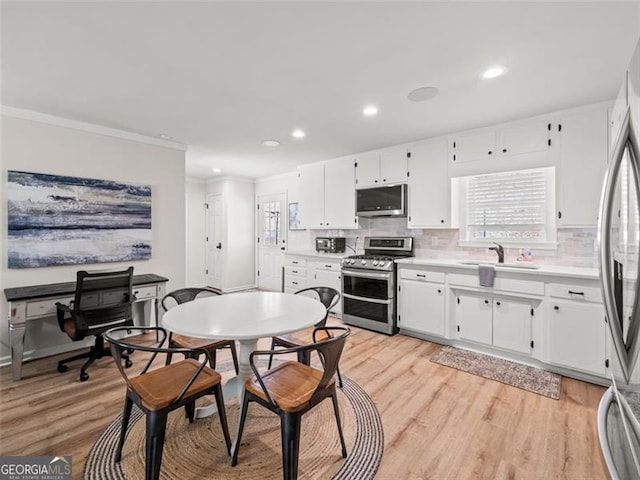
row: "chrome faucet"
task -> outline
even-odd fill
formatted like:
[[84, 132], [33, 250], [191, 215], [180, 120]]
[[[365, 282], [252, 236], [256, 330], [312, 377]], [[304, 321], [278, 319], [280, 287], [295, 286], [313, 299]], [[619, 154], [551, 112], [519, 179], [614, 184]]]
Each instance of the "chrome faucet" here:
[[496, 252], [498, 256], [498, 263], [504, 263], [504, 250], [503, 246], [495, 242], [492, 242], [497, 246], [489, 247], [489, 250], [492, 250]]

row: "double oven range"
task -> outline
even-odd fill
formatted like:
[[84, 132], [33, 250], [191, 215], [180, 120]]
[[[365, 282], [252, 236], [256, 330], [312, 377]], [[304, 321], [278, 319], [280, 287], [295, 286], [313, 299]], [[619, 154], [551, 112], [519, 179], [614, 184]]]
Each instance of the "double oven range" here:
[[395, 259], [413, 256], [413, 239], [409, 237], [365, 237], [365, 254], [349, 256], [342, 261], [342, 268], [341, 272], [343, 305], [342, 319], [344, 323], [361, 327], [390, 335], [397, 333], [396, 316], [396, 283], [397, 279]]

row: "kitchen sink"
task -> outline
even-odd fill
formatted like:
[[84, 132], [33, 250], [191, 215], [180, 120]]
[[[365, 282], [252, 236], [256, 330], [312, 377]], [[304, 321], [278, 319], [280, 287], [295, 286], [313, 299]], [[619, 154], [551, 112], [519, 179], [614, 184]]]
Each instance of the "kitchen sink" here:
[[497, 268], [509, 268], [532, 269], [539, 269], [540, 265], [528, 262], [507, 262], [503, 263], [493, 262], [480, 261], [468, 260], [462, 260], [457, 263], [464, 265], [472, 265], [476, 266], [481, 264], [486, 265], [491, 265]]

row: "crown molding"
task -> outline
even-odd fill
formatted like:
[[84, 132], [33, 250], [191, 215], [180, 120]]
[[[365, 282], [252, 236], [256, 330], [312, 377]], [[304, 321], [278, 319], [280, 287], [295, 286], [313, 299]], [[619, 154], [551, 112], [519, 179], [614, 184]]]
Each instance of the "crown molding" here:
[[63, 127], [81, 131], [143, 143], [186, 152], [189, 146], [178, 142], [176, 142], [152, 137], [140, 134], [89, 123], [73, 120], [39, 112], [0, 105], [0, 113], [5, 116]]

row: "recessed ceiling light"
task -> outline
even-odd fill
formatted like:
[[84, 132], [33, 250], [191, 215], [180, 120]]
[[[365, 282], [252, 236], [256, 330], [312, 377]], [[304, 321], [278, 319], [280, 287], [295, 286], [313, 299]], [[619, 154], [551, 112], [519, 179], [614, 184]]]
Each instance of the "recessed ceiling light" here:
[[490, 79], [498, 77], [504, 75], [507, 71], [508, 69], [504, 66], [500, 65], [496, 65], [489, 68], [485, 70], [482, 74], [482, 78], [486, 79]]
[[363, 110], [363, 114], [366, 116], [372, 116], [377, 114], [379, 112], [378, 111], [377, 107], [373, 105], [368, 105], [370, 106], [366, 106]]
[[280, 142], [276, 140], [264, 140], [261, 144], [267, 147], [276, 147], [280, 146]]
[[221, 169], [219, 168], [212, 168], [212, 171], [215, 173], [220, 173], [221, 171]]
[[295, 138], [304, 138], [306, 134], [305, 133], [304, 131], [300, 129], [297, 129], [292, 132], [292, 136]]
[[415, 89], [408, 94], [407, 98], [411, 101], [415, 102], [419, 102], [426, 101], [434, 97], [438, 94], [439, 90], [435, 87], [427, 86], [423, 86], [425, 87], [420, 87]]

